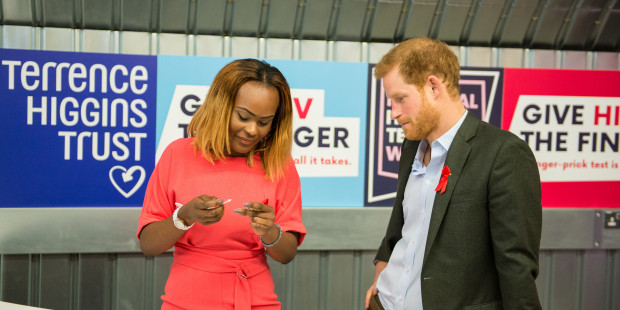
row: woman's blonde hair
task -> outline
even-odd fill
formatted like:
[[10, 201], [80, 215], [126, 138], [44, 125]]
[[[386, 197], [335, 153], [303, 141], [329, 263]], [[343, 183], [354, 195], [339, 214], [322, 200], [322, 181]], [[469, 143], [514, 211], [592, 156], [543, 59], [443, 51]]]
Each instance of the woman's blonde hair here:
[[459, 86], [460, 72], [460, 67], [458, 59], [452, 50], [443, 42], [429, 38], [415, 38], [403, 42], [392, 48], [380, 61], [375, 68], [375, 76], [380, 79], [391, 70], [394, 66], [399, 65], [399, 71], [407, 83], [414, 85], [419, 89], [423, 86], [427, 78], [431, 75], [435, 75], [445, 83], [450, 97], [455, 98], [459, 98], [460, 94]]
[[266, 178], [272, 180], [280, 178], [283, 174], [291, 155], [292, 141], [292, 105], [290, 89], [286, 80], [280, 71], [266, 62], [254, 59], [241, 59], [229, 63], [218, 72], [211, 85], [204, 103], [196, 112], [187, 128], [188, 137], [196, 137], [193, 143], [195, 152], [201, 152], [204, 157], [212, 163], [216, 160], [221, 160], [231, 152], [229, 138], [229, 124], [238, 90], [247, 82], [254, 81], [273, 87], [279, 92], [279, 104], [269, 132], [266, 137], [253, 148], [247, 155], [247, 164], [252, 168], [254, 164], [254, 154], [259, 153], [261, 157], [261, 167], [265, 172]]

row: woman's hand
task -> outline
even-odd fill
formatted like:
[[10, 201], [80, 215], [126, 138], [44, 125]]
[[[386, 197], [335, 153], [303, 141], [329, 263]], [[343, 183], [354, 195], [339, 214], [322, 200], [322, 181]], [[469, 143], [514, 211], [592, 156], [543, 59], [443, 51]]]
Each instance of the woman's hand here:
[[219, 222], [224, 215], [223, 201], [215, 197], [207, 195], [200, 195], [183, 205], [183, 206], [178, 213], [178, 217], [188, 226], [196, 222], [203, 225], [210, 225]]
[[[290, 262], [296, 256], [299, 234], [295, 232], [283, 231], [280, 236], [280, 230], [274, 223], [276, 217], [274, 208], [268, 205], [268, 199], [262, 202], [264, 203], [252, 202], [244, 203], [245, 209], [235, 209], [234, 211], [239, 214], [250, 218], [250, 225], [253, 229], [255, 234], [260, 236], [263, 243], [271, 246], [265, 247], [266, 252], [275, 260], [283, 264]], [[279, 237], [279, 241], [276, 243]]]
[[274, 208], [266, 204], [255, 202], [244, 203], [245, 209], [235, 209], [234, 211], [239, 214], [250, 217], [250, 225], [253, 229], [255, 234], [263, 237], [264, 242], [269, 243], [269, 241], [275, 241], [279, 234], [278, 228], [274, 225], [275, 217]]

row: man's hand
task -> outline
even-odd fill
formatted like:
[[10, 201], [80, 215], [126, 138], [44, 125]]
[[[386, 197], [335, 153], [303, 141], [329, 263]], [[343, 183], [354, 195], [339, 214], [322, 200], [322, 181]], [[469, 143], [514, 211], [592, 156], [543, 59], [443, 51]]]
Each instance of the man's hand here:
[[368, 290], [366, 295], [365, 304], [365, 308], [368, 309], [369, 307], [370, 300], [373, 296], [378, 294], [378, 290], [376, 288], [378, 278], [381, 272], [386, 268], [387, 264], [387, 262], [381, 261], [377, 261], [375, 265], [375, 274], [374, 281], [370, 288]]

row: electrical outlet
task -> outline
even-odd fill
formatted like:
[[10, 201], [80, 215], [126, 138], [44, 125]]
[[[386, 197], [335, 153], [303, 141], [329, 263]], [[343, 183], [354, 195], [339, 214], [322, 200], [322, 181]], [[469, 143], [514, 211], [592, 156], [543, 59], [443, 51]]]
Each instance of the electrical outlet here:
[[605, 228], [620, 228], [620, 212], [606, 212], [605, 215]]

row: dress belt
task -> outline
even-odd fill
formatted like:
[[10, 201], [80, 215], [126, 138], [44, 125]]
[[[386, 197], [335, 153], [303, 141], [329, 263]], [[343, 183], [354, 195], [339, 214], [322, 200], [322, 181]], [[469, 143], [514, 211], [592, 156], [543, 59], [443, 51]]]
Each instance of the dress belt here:
[[237, 275], [235, 283], [234, 304], [236, 310], [251, 310], [251, 290], [247, 279], [268, 269], [269, 267], [265, 256], [262, 252], [258, 255], [248, 259], [231, 261], [203, 253], [189, 250], [182, 247], [176, 246], [174, 252], [174, 256], [173, 263], [177, 263], [200, 270], [212, 273], [234, 273]]

